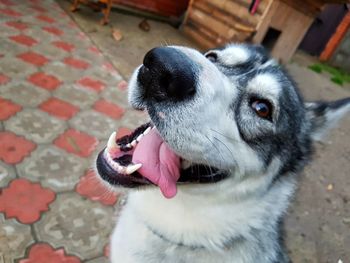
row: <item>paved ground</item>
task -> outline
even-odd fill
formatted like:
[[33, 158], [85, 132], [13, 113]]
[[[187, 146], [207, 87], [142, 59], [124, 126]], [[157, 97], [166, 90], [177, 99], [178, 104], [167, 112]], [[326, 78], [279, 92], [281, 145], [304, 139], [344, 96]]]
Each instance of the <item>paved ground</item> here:
[[53, 0], [40, 1], [0, 0], [0, 188], [0, 263], [21, 262], [107, 262], [106, 254], [109, 235], [113, 226], [114, 210], [113, 206], [117, 200], [117, 196], [106, 192], [100, 185], [90, 168], [97, 151], [103, 146], [113, 130], [123, 133], [127, 127], [135, 127], [135, 121], [130, 121], [133, 111], [125, 111], [126, 101], [126, 83], [108, 60], [62, 9]]
[[[169, 43], [195, 46], [171, 27], [161, 23], [151, 22], [151, 31], [147, 33], [139, 30], [137, 26], [141, 19], [112, 12], [112, 25], [123, 32], [123, 41], [116, 43], [111, 36], [111, 28], [98, 26], [99, 15], [84, 8], [73, 16], [74, 21], [52, 0], [40, 1], [0, 0], [0, 188], [0, 263], [6, 262], [106, 262], [108, 236], [111, 230], [117, 196], [106, 193], [99, 185], [89, 167], [95, 154], [103, 146], [111, 130], [118, 130], [120, 134], [135, 126], [141, 116], [128, 109], [126, 101], [126, 84], [121, 75], [128, 79], [134, 67], [140, 63], [145, 52], [155, 46]], [[317, 145], [315, 160], [301, 176], [301, 186], [287, 221], [287, 244], [294, 262], [336, 262], [340, 257], [344, 263], [350, 262], [350, 180], [349, 176], [350, 144], [349, 138], [350, 118], [346, 118], [324, 143]], [[311, 62], [306, 56], [298, 55], [288, 67], [308, 99], [335, 99], [350, 95], [349, 90], [334, 86], [325, 76], [317, 75], [304, 67]], [[57, 0], [66, 10], [69, 5], [65, 0]], [[50, 258], [45, 261], [39, 261], [39, 258]]]

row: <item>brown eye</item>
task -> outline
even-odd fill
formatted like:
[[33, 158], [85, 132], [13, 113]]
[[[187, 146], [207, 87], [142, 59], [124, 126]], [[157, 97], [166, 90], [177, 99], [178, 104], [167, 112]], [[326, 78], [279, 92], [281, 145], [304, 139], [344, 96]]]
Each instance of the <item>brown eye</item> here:
[[266, 100], [260, 99], [253, 99], [251, 102], [251, 106], [252, 108], [256, 113], [259, 117], [271, 120], [272, 114], [272, 106], [270, 102]]

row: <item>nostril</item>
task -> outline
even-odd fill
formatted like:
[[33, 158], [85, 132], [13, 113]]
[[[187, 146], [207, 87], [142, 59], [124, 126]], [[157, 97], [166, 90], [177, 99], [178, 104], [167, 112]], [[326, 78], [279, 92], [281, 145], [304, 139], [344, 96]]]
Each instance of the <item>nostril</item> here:
[[195, 94], [196, 90], [196, 69], [195, 64], [189, 57], [179, 50], [168, 47], [160, 47], [150, 50], [144, 57], [143, 65], [140, 69], [138, 77], [138, 80], [143, 90], [144, 97], [148, 99], [154, 99], [157, 101], [165, 100], [180, 101], [189, 98]]

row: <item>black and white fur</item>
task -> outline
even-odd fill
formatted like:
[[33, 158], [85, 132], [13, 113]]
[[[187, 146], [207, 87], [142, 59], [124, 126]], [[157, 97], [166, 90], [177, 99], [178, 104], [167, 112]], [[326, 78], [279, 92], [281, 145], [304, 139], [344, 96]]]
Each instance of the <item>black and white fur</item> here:
[[[175, 62], [171, 69], [181, 73], [181, 67], [190, 78], [186, 78], [194, 89], [190, 96], [167, 97], [168, 93], [160, 88], [154, 96], [145, 93], [144, 83], [140, 79], [141, 65], [134, 73], [129, 84], [129, 102], [136, 108], [146, 109], [162, 137], [175, 152], [185, 160], [184, 165], [203, 164], [227, 171], [231, 174], [220, 182], [209, 184], [187, 184], [179, 185], [177, 195], [171, 199], [164, 198], [156, 187], [146, 187], [138, 191], [129, 191], [127, 203], [122, 212], [112, 236], [111, 248], [111, 262], [116, 263], [158, 263], [162, 262], [181, 263], [186, 262], [215, 263], [219, 262], [254, 263], [290, 262], [284, 247], [281, 229], [283, 218], [296, 188], [296, 173], [300, 172], [311, 158], [313, 141], [320, 139], [325, 132], [350, 109], [350, 98], [330, 103], [322, 102], [304, 103], [293, 81], [283, 69], [274, 60], [269, 58], [262, 47], [256, 46], [233, 44], [221, 49], [209, 51], [204, 55], [192, 49], [176, 46], [164, 48], [172, 50]], [[259, 117], [251, 107], [252, 98], [264, 99], [271, 103], [273, 111], [270, 120]], [[162, 57], [160, 52], [157, 59], [168, 61], [171, 57]], [[157, 72], [153, 71], [152, 79]]]

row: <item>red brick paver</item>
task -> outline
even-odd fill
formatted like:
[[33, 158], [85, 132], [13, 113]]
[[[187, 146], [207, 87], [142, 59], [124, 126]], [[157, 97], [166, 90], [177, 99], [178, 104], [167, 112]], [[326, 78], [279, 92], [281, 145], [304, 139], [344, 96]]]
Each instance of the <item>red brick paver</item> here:
[[40, 244], [36, 244], [30, 248], [29, 254], [27, 259], [23, 259], [18, 262], [21, 263], [40, 263], [49, 262], [47, 261], [48, 259], [50, 263], [77, 263], [81, 262], [80, 259], [74, 256], [68, 256], [65, 251], [61, 248], [56, 250], [51, 247], [50, 245], [43, 243], [38, 243]]
[[69, 129], [64, 133], [57, 138], [54, 142], [55, 145], [67, 151], [67, 152], [75, 154], [82, 157], [87, 157], [91, 155], [97, 145], [98, 141], [97, 139], [87, 134], [73, 129]]
[[85, 69], [89, 68], [90, 64], [83, 60], [71, 57], [67, 57], [69, 58], [65, 58], [63, 62], [68, 65], [74, 68], [79, 69]]
[[16, 164], [20, 162], [33, 151], [36, 147], [36, 145], [32, 142], [14, 134], [10, 132], [0, 132], [0, 159], [9, 164]]
[[15, 17], [19, 17], [23, 15], [21, 13], [9, 8], [3, 8], [5, 9], [0, 8], [0, 13], [1, 13], [8, 16]]
[[36, 66], [42, 66], [46, 64], [49, 60], [44, 56], [35, 52], [24, 52], [26, 53], [19, 54], [17, 57], [28, 63], [32, 64]]
[[38, 42], [38, 41], [31, 37], [26, 35], [20, 34], [22, 35], [11, 36], [10, 39], [15, 42], [26, 46], [32, 46], [37, 44]]
[[77, 185], [76, 190], [79, 194], [88, 198], [94, 201], [98, 201], [105, 205], [113, 205], [116, 203], [118, 195], [116, 193], [109, 190], [104, 186], [93, 170], [89, 170], [86, 174], [86, 175], [82, 177]]
[[11, 101], [0, 98], [0, 121], [3, 121], [8, 119], [22, 109], [22, 107], [21, 106], [11, 102]]
[[24, 224], [30, 224], [36, 222], [40, 217], [41, 213], [49, 209], [49, 205], [55, 198], [55, 194], [52, 190], [44, 188], [38, 183], [33, 183], [25, 179], [15, 179], [10, 183], [8, 187], [3, 190], [0, 195], [0, 212], [3, 212], [7, 218], [16, 218], [20, 222]]
[[43, 27], [42, 29], [47, 32], [54, 35], [59, 36], [63, 35], [64, 32], [61, 30], [55, 27]]
[[47, 90], [53, 90], [57, 88], [61, 83], [59, 79], [52, 75], [47, 74], [43, 72], [39, 72], [30, 76], [28, 79], [30, 82], [39, 87], [43, 88]]
[[94, 108], [95, 110], [105, 114], [114, 119], [120, 119], [123, 115], [125, 111], [124, 109], [117, 105], [103, 99], [98, 101], [94, 104]]
[[18, 29], [19, 30], [24, 30], [28, 28], [27, 24], [25, 23], [13, 21], [10, 21], [6, 23], [7, 26]]
[[79, 110], [78, 108], [71, 104], [60, 99], [52, 97], [48, 100], [42, 103], [39, 107], [44, 111], [48, 113], [64, 120], [67, 120], [73, 117]]
[[75, 48], [76, 47], [72, 44], [62, 41], [54, 41], [52, 44], [58, 48], [62, 49], [63, 50], [68, 52], [72, 52]]
[[51, 24], [52, 23], [56, 22], [55, 21], [54, 19], [45, 15], [40, 15], [36, 17], [37, 19]]
[[0, 73], [0, 85], [2, 85], [6, 84], [9, 80], [9, 78], [7, 76]]
[[84, 77], [78, 81], [78, 84], [82, 85], [82, 86], [87, 88], [98, 92], [103, 90], [105, 88], [105, 84], [102, 81], [98, 80], [88, 77]]

